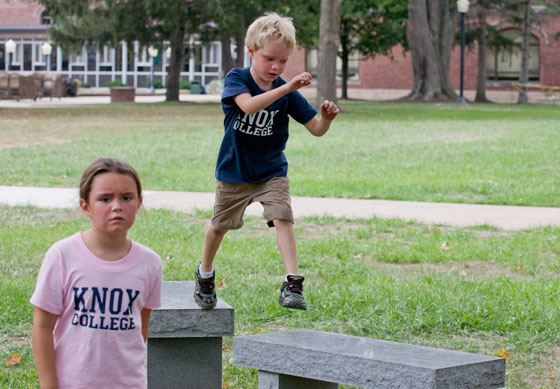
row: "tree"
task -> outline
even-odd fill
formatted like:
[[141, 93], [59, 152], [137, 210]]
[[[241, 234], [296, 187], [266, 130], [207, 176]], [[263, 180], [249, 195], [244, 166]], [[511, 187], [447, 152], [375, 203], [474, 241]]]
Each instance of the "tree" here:
[[477, 85], [475, 98], [475, 102], [480, 103], [485, 103], [490, 102], [486, 95], [487, 67], [487, 40], [488, 34], [487, 19], [489, 7], [488, 0], [479, 0], [477, 6], [474, 10], [477, 18], [476, 25], [476, 39], [478, 43], [478, 66]]
[[448, 0], [408, 0], [408, 9], [407, 38], [411, 52], [414, 81], [412, 91], [404, 99], [413, 100], [439, 100], [454, 101], [458, 98], [449, 79], [450, 56], [454, 41], [458, 13], [454, 1]]
[[[233, 67], [242, 67], [245, 51], [244, 39], [248, 25], [254, 20], [266, 12], [273, 11], [283, 16], [292, 17], [297, 33], [296, 37], [299, 44], [308, 47], [317, 43], [319, 15], [319, 0], [313, 0], [304, 2], [297, 0], [286, 0], [280, 3], [272, 0], [248, 0], [241, 3], [236, 0], [214, 0], [211, 7], [213, 11], [211, 15], [216, 24], [218, 32], [217, 34], [222, 44], [222, 70], [225, 75]], [[231, 43], [235, 43], [236, 49], [235, 61], [231, 54]]]
[[339, 44], [340, 18], [340, 10], [342, 0], [321, 0], [320, 15], [320, 25], [318, 55], [318, 76], [316, 100], [315, 104], [317, 109], [325, 99], [337, 103], [336, 86], [336, 61]]
[[466, 40], [469, 47], [476, 41], [478, 44], [478, 70], [475, 102], [482, 103], [490, 102], [486, 95], [486, 85], [488, 77], [487, 64], [487, 56], [488, 48], [492, 48], [494, 52], [494, 76], [497, 77], [498, 52], [507, 51], [511, 52], [515, 45], [514, 40], [501, 35], [496, 25], [489, 24], [488, 15], [500, 15], [501, 20], [507, 20], [513, 23], [515, 14], [519, 11], [519, 6], [508, 0], [476, 0], [472, 2], [470, 10], [467, 15], [468, 21], [467, 25]]
[[519, 93], [518, 100], [517, 104], [527, 104], [528, 102], [527, 89], [524, 85], [528, 83], [529, 69], [529, 32], [530, 28], [529, 9], [529, 0], [524, 0], [524, 8], [522, 28], [522, 41], [521, 48], [522, 56], [521, 61], [520, 78], [519, 80], [522, 85]]
[[397, 0], [346, 0], [342, 2], [340, 28], [340, 49], [339, 54], [342, 64], [342, 99], [348, 99], [347, 82], [349, 75], [349, 57], [352, 52], [359, 52], [363, 58], [373, 57], [378, 54], [388, 55], [393, 47], [398, 44], [406, 47], [406, 33], [405, 24], [407, 16], [407, 6], [403, 1]]
[[200, 0], [185, 1], [181, 0], [168, 0], [164, 1], [150, 0], [88, 0], [84, 1], [66, 0], [39, 0], [47, 9], [53, 21], [49, 33], [54, 42], [66, 51], [77, 51], [86, 43], [95, 43], [101, 45], [110, 44], [114, 47], [123, 40], [130, 44], [136, 40], [144, 46], [169, 40], [171, 48], [171, 54], [167, 85], [166, 101], [178, 101], [179, 95], [180, 72], [183, 66], [184, 46], [185, 33], [197, 33], [200, 25], [206, 20], [207, 12], [204, 1]]

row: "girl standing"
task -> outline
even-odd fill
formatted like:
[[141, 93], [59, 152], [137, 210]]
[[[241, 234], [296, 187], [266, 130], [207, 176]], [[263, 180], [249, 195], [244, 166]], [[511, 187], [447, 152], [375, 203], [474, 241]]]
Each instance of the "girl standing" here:
[[142, 202], [141, 184], [137, 173], [130, 165], [117, 159], [101, 158], [91, 164], [83, 173], [80, 185], [80, 208], [91, 220], [91, 229], [77, 233], [56, 243], [48, 250], [39, 273], [35, 291], [30, 301], [35, 306], [32, 335], [33, 354], [41, 388], [147, 388], [147, 377], [144, 363], [146, 356], [146, 345], [151, 309], [160, 307], [162, 268], [160, 257], [150, 249], [127, 238], [127, 232], [132, 226]]

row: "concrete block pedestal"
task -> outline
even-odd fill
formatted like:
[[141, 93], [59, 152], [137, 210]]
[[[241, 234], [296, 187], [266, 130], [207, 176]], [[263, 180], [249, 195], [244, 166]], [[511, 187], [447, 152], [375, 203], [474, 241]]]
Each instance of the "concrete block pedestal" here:
[[177, 388], [186, 389], [218, 389], [222, 387], [222, 337], [234, 335], [234, 313], [233, 308], [219, 298], [215, 309], [206, 311], [199, 308], [193, 300], [194, 281], [163, 281], [162, 286], [162, 307], [152, 311], [148, 339], [148, 354], [147, 363], [148, 385], [150, 389], [164, 388], [169, 389]]

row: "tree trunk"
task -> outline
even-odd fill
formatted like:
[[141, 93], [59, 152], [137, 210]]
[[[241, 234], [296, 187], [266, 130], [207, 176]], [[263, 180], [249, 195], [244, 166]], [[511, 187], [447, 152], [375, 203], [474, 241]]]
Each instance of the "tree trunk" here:
[[347, 34], [341, 34], [341, 52], [340, 56], [342, 64], [341, 87], [341, 99], [345, 100], [348, 99], [348, 88], [349, 66], [349, 51], [347, 38]]
[[239, 31], [235, 37], [236, 45], [236, 54], [235, 67], [244, 67], [245, 47], [245, 42], [244, 38], [247, 27], [245, 21], [245, 16], [243, 7], [239, 7]]
[[171, 32], [170, 37], [171, 54], [166, 88], [166, 101], [179, 101], [180, 75], [183, 66], [184, 54], [184, 45], [185, 27], [183, 22], [179, 22], [177, 28]]
[[478, 66], [477, 87], [475, 99], [475, 102], [480, 103], [485, 103], [490, 102], [486, 95], [487, 69], [487, 61], [486, 57], [487, 51], [487, 26], [486, 22], [487, 12], [485, 5], [481, 2], [478, 15], [477, 42], [478, 40]]
[[231, 39], [230, 35], [226, 33], [220, 32], [219, 36], [221, 44], [221, 55], [222, 59], [221, 63], [222, 73], [221, 78], [224, 78], [227, 74], [234, 66], [233, 59], [231, 53]]
[[[528, 80], [528, 62], [529, 52], [528, 48], [529, 34], [529, 1], [525, 0], [524, 9], [524, 15], [522, 31], [522, 50], [521, 67], [519, 83], [523, 84], [527, 84]], [[521, 86], [518, 98], [518, 104], [528, 104], [527, 88], [525, 86]]]
[[340, 20], [340, 9], [342, 0], [321, 0], [319, 41], [318, 52], [318, 76], [316, 100], [315, 105], [318, 109], [324, 100], [329, 100], [337, 103], [336, 88], [336, 63], [339, 44]]
[[451, 52], [453, 46], [457, 21], [457, 12], [453, 1], [447, 0], [408, 0], [408, 9], [407, 37], [411, 52], [414, 82], [410, 94], [404, 99], [418, 101], [440, 100], [455, 101], [457, 97], [449, 78], [449, 68]]

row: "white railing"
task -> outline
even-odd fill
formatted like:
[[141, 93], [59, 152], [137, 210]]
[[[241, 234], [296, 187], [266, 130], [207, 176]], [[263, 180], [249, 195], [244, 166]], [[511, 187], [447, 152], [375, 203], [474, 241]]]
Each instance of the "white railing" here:
[[[16, 51], [12, 56], [11, 60], [5, 49], [5, 41], [0, 41], [0, 48], [4, 53], [4, 69], [24, 74], [30, 74], [40, 71], [50, 71], [60, 73], [63, 77], [77, 78], [93, 87], [100, 87], [107, 86], [110, 81], [120, 80], [125, 84], [137, 87], [143, 87], [147, 86], [151, 76], [152, 62], [147, 53], [147, 47], [140, 46], [138, 42], [134, 42], [130, 51], [126, 42], [121, 42], [120, 47], [114, 48], [106, 46], [100, 48], [95, 45], [84, 46], [81, 52], [65, 55], [60, 48], [49, 42], [53, 47], [52, 55], [48, 59], [43, 55], [41, 49], [46, 40], [21, 39], [16, 41]], [[181, 80], [199, 80], [203, 86], [214, 79], [222, 77], [221, 70], [221, 45], [219, 41], [204, 44], [199, 41], [191, 40], [185, 42], [186, 55], [184, 69], [181, 73]], [[163, 42], [160, 48], [153, 71], [155, 80], [160, 80], [165, 87], [169, 62], [164, 50], [169, 46], [169, 42]], [[50, 67], [45, 66], [48, 60]], [[133, 58], [128, 58], [130, 52]]]

